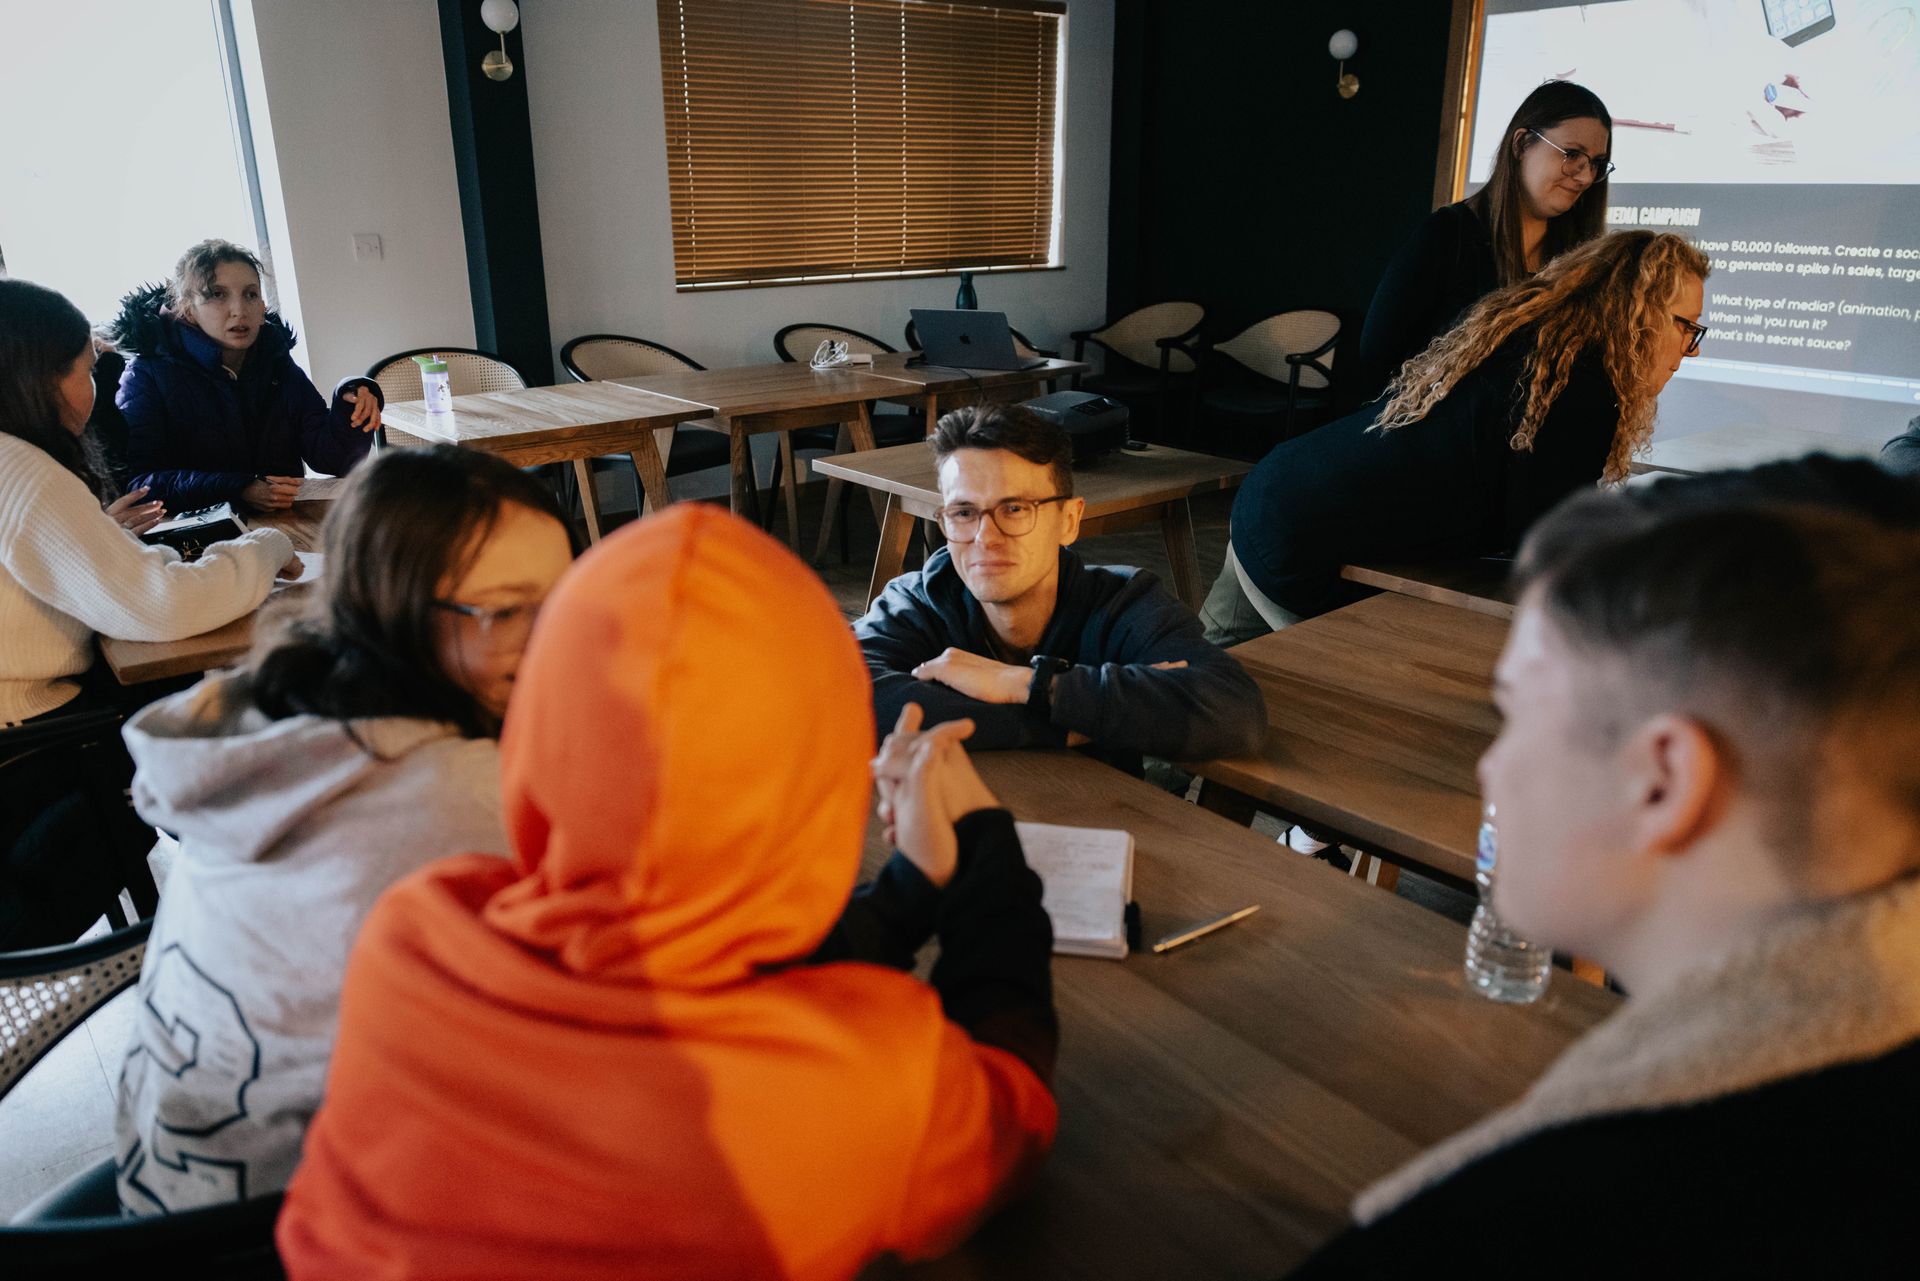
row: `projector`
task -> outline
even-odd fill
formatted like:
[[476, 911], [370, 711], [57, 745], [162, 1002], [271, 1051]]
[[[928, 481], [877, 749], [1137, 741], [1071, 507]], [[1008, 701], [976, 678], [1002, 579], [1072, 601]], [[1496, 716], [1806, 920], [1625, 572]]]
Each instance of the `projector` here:
[[1075, 466], [1088, 464], [1102, 455], [1119, 450], [1127, 442], [1130, 416], [1127, 405], [1093, 393], [1069, 390], [1055, 393], [1023, 402], [1023, 406], [1063, 429], [1072, 443], [1072, 459]]

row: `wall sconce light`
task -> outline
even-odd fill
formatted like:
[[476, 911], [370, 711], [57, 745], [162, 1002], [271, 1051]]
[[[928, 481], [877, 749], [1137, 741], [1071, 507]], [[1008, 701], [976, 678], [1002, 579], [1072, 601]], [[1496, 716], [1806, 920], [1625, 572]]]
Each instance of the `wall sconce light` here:
[[492, 80], [503, 81], [511, 77], [515, 67], [505, 50], [505, 34], [517, 26], [519, 15], [516, 0], [483, 0], [480, 9], [481, 19], [485, 26], [500, 35], [500, 49], [490, 51], [484, 56], [481, 66], [483, 73]]
[[1337, 91], [1341, 97], [1349, 99], [1356, 95], [1359, 89], [1358, 77], [1345, 71], [1345, 61], [1353, 57], [1358, 49], [1358, 38], [1352, 30], [1342, 29], [1334, 33], [1328, 44], [1329, 54], [1339, 62], [1339, 77], [1337, 81]]

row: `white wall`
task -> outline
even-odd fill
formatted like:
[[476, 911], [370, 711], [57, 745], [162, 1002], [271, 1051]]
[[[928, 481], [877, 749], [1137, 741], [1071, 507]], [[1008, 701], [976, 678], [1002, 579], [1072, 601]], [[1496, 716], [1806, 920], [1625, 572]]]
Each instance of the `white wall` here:
[[[529, 0], [522, 12], [545, 268], [554, 348], [585, 332], [621, 332], [664, 342], [711, 366], [772, 361], [772, 334], [787, 322], [821, 320], [848, 325], [899, 346], [910, 306], [951, 307], [957, 281], [946, 277], [679, 293], [675, 290], [656, 9], [651, 0]], [[1063, 270], [979, 275], [975, 282], [982, 308], [1007, 311], [1011, 324], [1044, 347], [1056, 346], [1074, 329], [1093, 326], [1104, 317], [1113, 19], [1111, 0], [1070, 0], [1067, 27]]]
[[[475, 335], [450, 127], [436, 0], [243, 0], [233, 5], [283, 304], [301, 333], [296, 356], [322, 388], [393, 352], [436, 343], [472, 347]], [[381, 236], [384, 258], [359, 264], [350, 250], [356, 232]]]

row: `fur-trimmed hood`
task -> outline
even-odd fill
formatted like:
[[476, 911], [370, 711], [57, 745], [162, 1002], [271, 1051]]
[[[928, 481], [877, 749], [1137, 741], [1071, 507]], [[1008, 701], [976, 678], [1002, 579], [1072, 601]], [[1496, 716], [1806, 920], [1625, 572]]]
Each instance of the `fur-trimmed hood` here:
[[1352, 1207], [1356, 1223], [1371, 1224], [1477, 1160], [1540, 1131], [1603, 1116], [1680, 1107], [1750, 1090], [1834, 1066], [1875, 1059], [1920, 1038], [1920, 877], [1910, 876], [1880, 889], [1802, 911], [1722, 959], [1658, 992], [1634, 1000], [1571, 1047], [1519, 1101], [1428, 1151], [1360, 1194]]
[[[128, 356], [168, 356], [205, 365], [218, 360], [218, 344], [194, 327], [181, 322], [167, 310], [168, 290], [164, 284], [145, 284], [123, 296], [118, 315], [105, 329], [106, 336]], [[298, 336], [276, 311], [268, 311], [247, 363], [263, 368], [292, 351]]]

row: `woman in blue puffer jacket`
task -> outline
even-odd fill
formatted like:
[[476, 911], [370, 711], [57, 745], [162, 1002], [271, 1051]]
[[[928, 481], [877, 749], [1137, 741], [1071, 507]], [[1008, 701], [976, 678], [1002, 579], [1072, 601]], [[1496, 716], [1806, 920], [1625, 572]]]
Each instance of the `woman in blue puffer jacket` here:
[[196, 244], [183, 255], [168, 286], [147, 286], [126, 296], [112, 334], [122, 350], [133, 354], [115, 399], [127, 423], [127, 464], [131, 488], [148, 487], [150, 496], [174, 513], [228, 501], [256, 512], [290, 507], [307, 466], [325, 475], [344, 475], [367, 454], [384, 400], [376, 383], [364, 377], [345, 378], [334, 391], [330, 408], [290, 355], [296, 336], [278, 315], [265, 309], [258, 258], [238, 245], [216, 239]]

